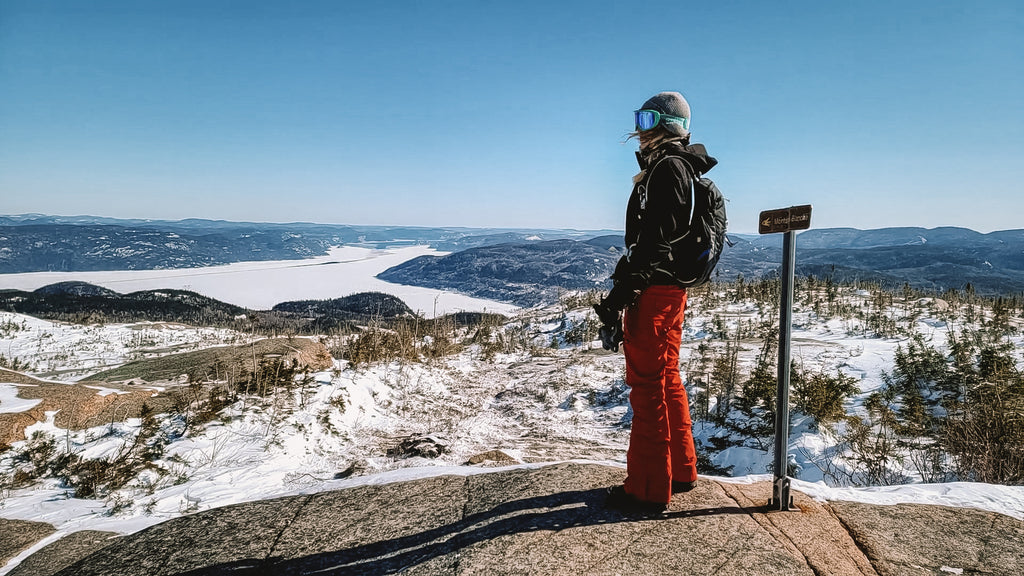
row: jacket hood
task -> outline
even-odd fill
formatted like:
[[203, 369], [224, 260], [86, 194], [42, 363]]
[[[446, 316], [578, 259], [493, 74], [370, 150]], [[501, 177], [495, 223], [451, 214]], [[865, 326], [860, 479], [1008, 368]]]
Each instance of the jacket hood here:
[[708, 172], [719, 162], [709, 155], [704, 145], [699, 143], [693, 144], [686, 144], [680, 140], [667, 142], [644, 154], [637, 154], [642, 169], [660, 157], [667, 155], [675, 155], [683, 157], [695, 171], [702, 175]]

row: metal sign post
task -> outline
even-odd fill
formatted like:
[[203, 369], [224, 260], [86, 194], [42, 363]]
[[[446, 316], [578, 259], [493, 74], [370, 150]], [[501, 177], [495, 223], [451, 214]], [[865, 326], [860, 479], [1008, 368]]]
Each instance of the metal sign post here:
[[768, 509], [786, 511], [792, 507], [791, 483], [788, 473], [789, 400], [792, 310], [795, 275], [796, 230], [810, 228], [811, 205], [762, 212], [759, 219], [759, 232], [763, 234], [783, 232], [783, 255], [781, 279], [780, 322], [778, 357], [775, 435], [775, 449], [773, 465], [774, 479], [772, 497]]

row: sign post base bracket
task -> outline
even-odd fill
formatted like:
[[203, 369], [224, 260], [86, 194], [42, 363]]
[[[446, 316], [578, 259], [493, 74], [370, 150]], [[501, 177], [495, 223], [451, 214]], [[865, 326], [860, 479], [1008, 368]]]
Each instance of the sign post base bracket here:
[[794, 510], [793, 500], [790, 489], [791, 487], [791, 481], [789, 477], [784, 477], [780, 478], [776, 478], [773, 484], [773, 495], [771, 500], [768, 505], [769, 511], [789, 511]]

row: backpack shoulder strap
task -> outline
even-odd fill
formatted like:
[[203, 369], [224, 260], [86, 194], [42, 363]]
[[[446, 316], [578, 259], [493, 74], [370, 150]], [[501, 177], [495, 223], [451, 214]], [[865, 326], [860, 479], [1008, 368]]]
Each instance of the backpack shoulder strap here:
[[647, 181], [648, 185], [650, 179], [653, 174], [654, 170], [661, 162], [670, 158], [677, 158], [687, 167], [690, 177], [690, 213], [687, 219], [687, 226], [691, 227], [696, 208], [696, 181], [700, 178], [699, 174], [695, 172], [692, 166], [683, 156], [676, 154], [666, 154], [659, 158], [655, 164], [648, 170]]
[[673, 156], [678, 158], [686, 165], [690, 172], [691, 178], [692, 180], [699, 179], [702, 175], [694, 170], [692, 164], [688, 161], [681, 155]]

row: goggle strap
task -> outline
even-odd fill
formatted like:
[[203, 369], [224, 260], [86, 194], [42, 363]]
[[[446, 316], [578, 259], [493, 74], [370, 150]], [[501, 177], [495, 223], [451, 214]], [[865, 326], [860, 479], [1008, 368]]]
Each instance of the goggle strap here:
[[671, 116], [667, 115], [662, 115], [662, 119], [667, 122], [671, 122], [681, 124], [684, 130], [689, 130], [689, 118]]

